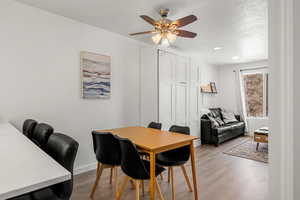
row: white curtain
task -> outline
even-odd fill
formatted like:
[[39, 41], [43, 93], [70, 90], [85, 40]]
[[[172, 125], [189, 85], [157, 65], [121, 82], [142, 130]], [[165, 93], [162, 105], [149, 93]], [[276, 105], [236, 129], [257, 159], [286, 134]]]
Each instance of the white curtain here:
[[236, 101], [238, 104], [238, 111], [241, 115], [241, 118], [244, 120], [245, 124], [245, 131], [248, 132], [248, 126], [247, 115], [246, 106], [243, 83], [241, 70], [237, 67], [234, 71], [235, 75], [235, 79], [236, 85], [235, 83], [236, 89], [235, 87], [236, 93]]

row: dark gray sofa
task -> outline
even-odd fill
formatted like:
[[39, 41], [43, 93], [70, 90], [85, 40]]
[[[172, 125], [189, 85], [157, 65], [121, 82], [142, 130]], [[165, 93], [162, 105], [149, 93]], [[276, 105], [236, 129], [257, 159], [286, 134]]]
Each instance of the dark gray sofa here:
[[[211, 121], [208, 117], [207, 114], [206, 114], [201, 117], [201, 143], [204, 144], [213, 144], [217, 146], [222, 143], [229, 140], [245, 134], [245, 124], [241, 119], [239, 115], [235, 115], [237, 122], [234, 122], [215, 127], [212, 126]], [[218, 115], [222, 120], [222, 117], [221, 108], [211, 108], [210, 111], [215, 113], [214, 114], [214, 115]]]

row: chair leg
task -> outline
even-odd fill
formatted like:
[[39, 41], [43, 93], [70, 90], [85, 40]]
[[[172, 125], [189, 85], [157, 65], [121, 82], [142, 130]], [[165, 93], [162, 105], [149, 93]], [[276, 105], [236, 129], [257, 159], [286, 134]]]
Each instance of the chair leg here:
[[164, 200], [164, 198], [162, 194], [161, 189], [157, 181], [157, 179], [155, 179], [155, 184], [157, 189], [158, 195], [160, 200]]
[[114, 169], [115, 173], [114, 171], [115, 177], [115, 195], [117, 198], [118, 186], [118, 168], [116, 167], [114, 167]]
[[163, 174], [161, 172], [160, 177], [162, 181], [163, 179]]
[[142, 192], [143, 198], [145, 195], [144, 182], [144, 180], [141, 181]]
[[140, 181], [139, 180], [135, 180], [136, 192], [136, 200], [139, 200], [139, 187], [140, 189], [139, 185]]
[[170, 167], [170, 176], [171, 180], [172, 192], [172, 200], [175, 200], [175, 189], [174, 178], [174, 174], [173, 167]]
[[135, 185], [133, 180], [130, 179], [130, 181], [132, 189], [135, 189]]
[[112, 184], [113, 174], [113, 166], [110, 171], [110, 184]]
[[118, 190], [116, 197], [117, 195], [116, 199], [119, 200], [120, 200], [122, 194], [130, 178], [127, 176], [125, 176], [124, 181], [119, 191]]
[[168, 167], [168, 183], [170, 183], [170, 176], [171, 170], [170, 172], [170, 167]]
[[92, 191], [90, 195], [91, 198], [93, 198], [95, 192], [99, 182], [102, 172], [104, 168], [104, 165], [101, 164], [100, 168], [99, 166], [99, 170], [97, 170], [97, 173], [95, 182], [93, 186]]
[[184, 165], [182, 165], [181, 168], [183, 173], [188, 186], [189, 191], [192, 192], [193, 191], [192, 188], [189, 178], [187, 174], [186, 169]]
[[98, 174], [100, 167], [100, 163], [97, 163], [96, 175], [97, 174]]

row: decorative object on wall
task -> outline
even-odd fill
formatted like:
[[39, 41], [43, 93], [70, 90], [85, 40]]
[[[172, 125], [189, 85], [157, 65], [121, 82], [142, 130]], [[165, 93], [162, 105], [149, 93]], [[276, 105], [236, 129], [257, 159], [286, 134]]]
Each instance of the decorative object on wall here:
[[99, 99], [106, 98], [104, 99], [110, 98], [111, 90], [111, 60], [110, 56], [107, 56], [89, 52], [82, 51], [80, 54], [81, 61], [82, 79], [82, 97], [85, 99]]
[[215, 82], [210, 82], [209, 84], [200, 86], [202, 94], [203, 93], [217, 93], [216, 85]]
[[215, 82], [212, 82], [210, 83], [211, 87], [212, 93], [217, 93], [216, 85]]
[[202, 94], [203, 93], [212, 93], [212, 89], [210, 84], [206, 84], [208, 85], [204, 85], [200, 86]]

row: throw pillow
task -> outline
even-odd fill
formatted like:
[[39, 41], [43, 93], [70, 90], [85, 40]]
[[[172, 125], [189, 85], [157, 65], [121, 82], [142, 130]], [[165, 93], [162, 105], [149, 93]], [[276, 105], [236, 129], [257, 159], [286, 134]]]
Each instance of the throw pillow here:
[[238, 122], [238, 121], [235, 116], [233, 112], [225, 111], [227, 110], [222, 109], [221, 113], [222, 111], [223, 120], [226, 124], [234, 122]]
[[209, 119], [211, 123], [212, 128], [215, 128], [219, 126], [219, 124], [213, 116], [209, 113], [208, 112], [207, 116]]
[[222, 119], [220, 117], [216, 117], [215, 119], [219, 125], [220, 126], [224, 125], [225, 124], [223, 120], [222, 122]]

